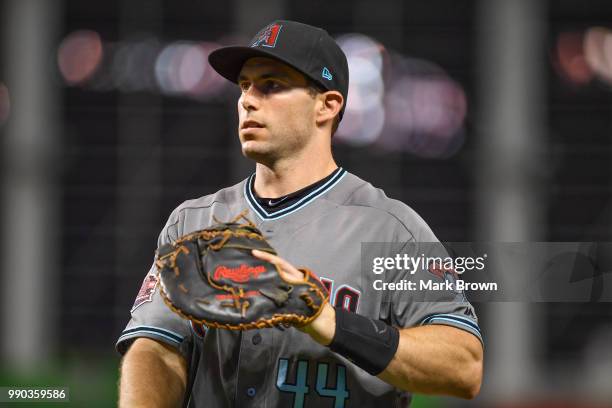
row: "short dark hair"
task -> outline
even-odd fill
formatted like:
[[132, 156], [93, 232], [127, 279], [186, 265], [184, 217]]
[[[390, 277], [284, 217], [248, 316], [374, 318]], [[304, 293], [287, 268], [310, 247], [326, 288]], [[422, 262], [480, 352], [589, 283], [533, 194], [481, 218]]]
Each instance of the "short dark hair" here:
[[[319, 84], [307, 78], [308, 80], [307, 88], [310, 95], [314, 98], [318, 94], [329, 91]], [[331, 137], [333, 137], [337, 130], [339, 125], [340, 119], [340, 112], [334, 118], [332, 125]]]

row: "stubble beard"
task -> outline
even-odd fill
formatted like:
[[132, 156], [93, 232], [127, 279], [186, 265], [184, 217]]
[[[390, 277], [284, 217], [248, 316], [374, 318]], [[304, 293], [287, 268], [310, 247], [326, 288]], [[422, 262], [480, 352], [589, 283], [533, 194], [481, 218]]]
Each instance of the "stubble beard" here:
[[245, 157], [272, 168], [277, 163], [282, 160], [297, 156], [300, 151], [302, 151], [312, 136], [307, 124], [300, 128], [287, 128], [275, 131], [269, 139], [265, 141], [257, 141], [249, 147], [245, 148], [243, 142], [242, 147], [242, 152]]

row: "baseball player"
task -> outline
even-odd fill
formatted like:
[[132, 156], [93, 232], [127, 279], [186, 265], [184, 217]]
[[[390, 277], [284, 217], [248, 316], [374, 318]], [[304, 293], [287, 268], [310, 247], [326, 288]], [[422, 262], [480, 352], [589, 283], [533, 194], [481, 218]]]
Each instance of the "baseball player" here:
[[[285, 327], [240, 331], [213, 329], [193, 324], [172, 312], [161, 299], [156, 268], [153, 264], [131, 309], [131, 319], [117, 341], [117, 350], [124, 355], [121, 368], [120, 407], [186, 406], [191, 407], [336, 407], [408, 406], [411, 393], [442, 394], [472, 399], [479, 391], [482, 375], [482, 339], [473, 308], [459, 292], [432, 292], [418, 302], [408, 291], [376, 292], [361, 271], [361, 242], [417, 243], [438, 241], [428, 226], [414, 211], [336, 164], [331, 151], [331, 138], [345, 110], [349, 84], [347, 58], [334, 40], [322, 29], [291, 21], [275, 21], [261, 30], [247, 46], [224, 47], [210, 54], [209, 62], [217, 72], [240, 87], [241, 94], [237, 104], [239, 119], [238, 133], [243, 154], [256, 162], [255, 173], [240, 183], [209, 195], [185, 202], [173, 211], [159, 236], [158, 246], [249, 210], [249, 216], [281, 257], [257, 251], [256, 257], [278, 264], [287, 275], [298, 278], [301, 272], [294, 266], [305, 266], [315, 272], [329, 289], [330, 297], [317, 318], [304, 328]], [[434, 276], [424, 267], [418, 274]]]

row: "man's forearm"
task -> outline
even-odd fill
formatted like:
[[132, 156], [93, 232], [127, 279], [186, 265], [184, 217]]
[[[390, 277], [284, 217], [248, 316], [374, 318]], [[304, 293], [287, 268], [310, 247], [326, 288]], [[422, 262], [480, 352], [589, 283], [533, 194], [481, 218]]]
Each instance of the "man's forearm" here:
[[[400, 339], [397, 351], [386, 368], [378, 377], [402, 390], [427, 394], [451, 395], [463, 398], [472, 398], [479, 392], [482, 376], [482, 345], [473, 335], [456, 328], [440, 325], [431, 325], [400, 330]], [[302, 329], [319, 343], [326, 346], [331, 343], [336, 330], [334, 309], [327, 304], [322, 313], [313, 323]]]
[[[469, 333], [453, 327], [440, 325], [427, 325], [400, 330], [398, 347], [394, 355], [384, 356], [385, 370], [378, 374], [379, 370], [373, 370], [380, 379], [400, 389], [418, 393], [448, 395], [471, 399], [478, 394], [482, 380], [482, 366], [483, 352], [481, 343], [476, 337]], [[300, 329], [321, 345], [330, 346], [335, 339], [338, 317], [334, 308], [326, 301], [319, 316], [310, 323]], [[273, 255], [254, 251], [254, 255], [262, 259], [275, 263], [292, 278], [299, 279], [303, 274], [285, 261]], [[374, 355], [373, 361], [362, 361], [361, 365], [353, 358], [356, 364], [370, 372], [367, 368], [368, 365], [377, 369], [381, 362], [380, 355]], [[367, 344], [359, 350], [368, 352], [372, 349]], [[398, 337], [392, 337], [396, 342]]]
[[148, 343], [144, 346], [134, 344], [124, 358], [122, 363], [121, 370], [119, 404], [120, 408], [147, 407], [178, 407], [183, 400], [186, 386], [186, 369], [182, 357], [170, 354], [163, 346]]
[[479, 392], [482, 379], [482, 348], [480, 342], [472, 335], [459, 329], [441, 325], [432, 325], [401, 330], [398, 349], [394, 357], [385, 370], [377, 377], [401, 389], [419, 393], [451, 395], [470, 399], [475, 397]]

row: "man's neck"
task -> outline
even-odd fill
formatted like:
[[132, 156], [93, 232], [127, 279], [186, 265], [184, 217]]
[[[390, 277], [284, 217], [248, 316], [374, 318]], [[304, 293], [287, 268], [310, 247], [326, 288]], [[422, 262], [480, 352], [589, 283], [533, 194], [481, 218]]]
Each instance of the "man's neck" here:
[[324, 178], [333, 172], [338, 167], [331, 155], [328, 157], [316, 157], [309, 161], [295, 160], [277, 163], [273, 166], [267, 166], [257, 162], [256, 171], [256, 175], [254, 188], [258, 196], [263, 197], [275, 198], [283, 196], [299, 190]]

